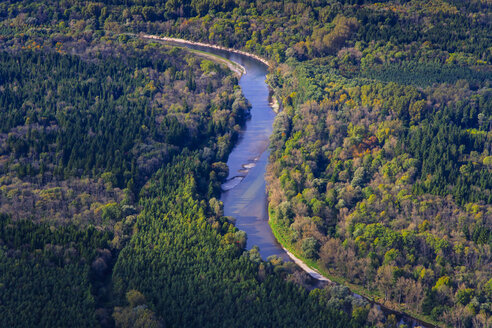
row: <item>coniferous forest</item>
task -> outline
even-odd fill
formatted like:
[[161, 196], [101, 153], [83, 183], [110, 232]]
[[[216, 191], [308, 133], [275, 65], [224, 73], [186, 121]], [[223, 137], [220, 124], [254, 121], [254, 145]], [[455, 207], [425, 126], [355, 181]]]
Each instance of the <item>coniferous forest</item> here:
[[[492, 6], [490, 1], [426, 0], [284, 0], [143, 0], [59, 1], [9, 0], [0, 3], [0, 327], [403, 327], [395, 316], [352, 291], [393, 310], [407, 313], [434, 327], [492, 327]], [[309, 288], [309, 276], [292, 263], [275, 256], [262, 260], [258, 248], [246, 249], [247, 235], [235, 227], [235, 218], [224, 216], [220, 190], [229, 173], [226, 161], [250, 115], [250, 105], [239, 85], [240, 75], [230, 70], [223, 62], [193, 51], [143, 38], [143, 34], [173, 37], [241, 50], [263, 57], [270, 63], [267, 81], [282, 109], [275, 118], [266, 177], [270, 226], [280, 243], [309, 265], [337, 283], [317, 289]]]

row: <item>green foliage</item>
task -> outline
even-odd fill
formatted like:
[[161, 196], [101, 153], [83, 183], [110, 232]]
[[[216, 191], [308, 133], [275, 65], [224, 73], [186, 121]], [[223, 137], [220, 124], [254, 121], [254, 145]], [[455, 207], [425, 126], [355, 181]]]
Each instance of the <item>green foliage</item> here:
[[463, 305], [467, 305], [470, 301], [474, 294], [474, 289], [468, 288], [464, 288], [466, 289], [461, 289], [457, 291], [456, 296], [457, 302], [461, 303]]
[[318, 242], [315, 238], [311, 237], [309, 237], [303, 240], [301, 248], [303, 253], [306, 257], [311, 259], [315, 259], [317, 255], [318, 246]]
[[34, 224], [28, 221], [22, 221], [14, 222], [3, 214], [0, 218], [0, 240], [2, 245], [0, 251], [0, 280], [2, 284], [0, 291], [0, 325], [6, 327], [40, 326], [45, 327], [68, 327], [75, 323], [81, 326], [97, 326], [98, 322], [95, 315], [97, 299], [92, 293], [95, 286], [94, 269], [91, 265], [98, 255], [97, 250], [107, 247], [111, 234], [107, 232], [100, 232], [92, 228], [81, 230], [71, 226], [56, 229], [44, 224]]
[[[284, 99], [285, 113], [278, 117], [274, 127], [268, 180], [272, 217], [282, 234], [282, 238], [307, 258], [317, 258], [320, 266], [391, 301], [455, 326], [467, 320], [487, 321], [492, 313], [486, 309], [492, 300], [484, 287], [490, 276], [490, 225], [492, 178], [488, 158], [490, 150], [490, 64], [483, 60], [491, 56], [482, 43], [467, 47], [451, 41], [434, 43], [444, 36], [406, 20], [404, 15], [412, 11], [438, 25], [454, 26], [457, 34], [468, 34], [471, 27], [463, 28], [455, 24], [467, 20], [451, 5], [435, 1], [434, 7], [421, 6], [413, 1], [399, 3], [391, 2], [368, 4], [356, 10], [358, 41], [346, 40], [345, 47], [335, 52], [316, 52], [333, 26], [311, 26], [318, 39], [308, 37], [314, 32], [295, 33], [288, 50], [286, 65], [278, 66], [269, 80]], [[476, 297], [475, 311], [457, 318], [449, 315], [464, 305], [458, 300], [457, 290], [472, 289], [483, 298]], [[305, 254], [307, 238], [314, 238], [319, 245], [318, 254]], [[486, 24], [477, 23], [472, 29], [487, 31]], [[345, 18], [351, 16], [341, 8], [332, 15], [343, 13]], [[316, 225], [308, 225], [316, 216], [321, 218]], [[286, 204], [290, 205], [291, 213], [284, 215]], [[445, 19], [440, 10], [448, 12]], [[484, 259], [476, 261], [469, 257]]]
[[147, 327], [154, 328], [164, 327], [162, 324], [152, 311], [147, 308], [145, 298], [138, 290], [131, 290], [126, 293], [126, 298], [130, 306], [122, 308], [120, 307], [115, 308], [113, 315], [115, 322], [115, 326], [121, 328], [139, 327], [143, 328]]
[[[211, 169], [211, 164], [201, 160], [199, 152], [179, 156], [157, 173], [140, 199], [144, 209], [137, 222], [137, 232], [118, 258], [113, 275], [116, 294], [122, 297], [128, 289], [136, 289], [145, 294], [147, 299], [152, 301], [156, 314], [163, 318], [165, 324], [172, 326], [196, 326], [239, 325], [256, 326], [266, 322], [275, 322], [281, 325], [303, 325], [316, 326], [321, 322], [330, 326], [342, 326], [349, 325], [350, 316], [336, 311], [331, 307], [325, 307], [304, 290], [284, 281], [274, 273], [272, 265], [262, 262], [257, 251], [243, 252], [244, 243], [235, 236], [242, 238], [232, 224], [217, 216], [214, 198], [209, 201], [210, 205], [200, 200], [202, 192], [208, 188], [203, 172]], [[261, 266], [268, 274], [265, 280], [259, 278]], [[306, 308], [312, 313], [309, 317], [305, 316]], [[217, 310], [224, 314], [216, 317]]]
[[[2, 192], [2, 202], [18, 209], [28, 206], [26, 189], [44, 188], [39, 197], [49, 203], [30, 202], [29, 211], [47, 213], [56, 199], [62, 204], [71, 192], [59, 186], [82, 175], [101, 180], [108, 193], [126, 186], [125, 205], [138, 198], [142, 211], [133, 230], [132, 219], [120, 224], [113, 244], [123, 247], [112, 276], [117, 304], [126, 306], [125, 293], [137, 289], [148, 299], [145, 304], [115, 309], [117, 325], [159, 324], [176, 325], [262, 325], [266, 322], [288, 326], [305, 325], [362, 326], [366, 315], [376, 325], [378, 313], [363, 307], [343, 305], [345, 291], [336, 289], [308, 294], [281, 279], [284, 267], [261, 262], [257, 250], [242, 253], [246, 238], [222, 216], [221, 205], [216, 199], [227, 170], [221, 166], [237, 137], [234, 127], [247, 117], [245, 101], [232, 90], [237, 81], [207, 61], [186, 61], [183, 52], [144, 43], [121, 32], [163, 34], [243, 49], [268, 58], [274, 67], [268, 80], [285, 109], [276, 119], [271, 145], [271, 164], [268, 174], [270, 206], [285, 238], [306, 256], [389, 300], [455, 326], [487, 325], [491, 312], [490, 264], [491, 230], [490, 113], [490, 25], [486, 17], [491, 5], [485, 1], [249, 1], [170, 0], [36, 1], [0, 2], [0, 79], [0, 126], [3, 176], [18, 179]], [[80, 311], [82, 324], [94, 326], [94, 299], [81, 297], [91, 283], [79, 274], [72, 301]], [[93, 206], [107, 221], [120, 220], [126, 213], [117, 196]], [[13, 266], [14, 257], [8, 256], [7, 270], [38, 272], [48, 268], [27, 255], [20, 266]], [[87, 271], [86, 261], [74, 261], [82, 266], [71, 271], [49, 271], [46, 276], [68, 276]], [[87, 197], [82, 192], [65, 212], [76, 211]], [[38, 273], [28, 279], [51, 281]], [[27, 304], [35, 297], [26, 292]], [[60, 214], [62, 205], [51, 209]]]

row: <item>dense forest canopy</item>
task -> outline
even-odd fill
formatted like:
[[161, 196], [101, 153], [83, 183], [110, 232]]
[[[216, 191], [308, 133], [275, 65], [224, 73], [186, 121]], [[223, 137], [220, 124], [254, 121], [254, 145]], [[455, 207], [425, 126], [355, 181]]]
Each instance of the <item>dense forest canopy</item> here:
[[[136, 39], [124, 43], [116, 42], [114, 52], [88, 62], [73, 56], [35, 50], [4, 51], [1, 57], [4, 80], [19, 86], [4, 104], [42, 104], [20, 111], [18, 124], [13, 123], [6, 138], [4, 183], [5, 197], [20, 198], [17, 202], [5, 202], [6, 214], [1, 217], [2, 270], [1, 274], [2, 326], [73, 326], [123, 326], [214, 326], [242, 322], [254, 326], [266, 321], [287, 325], [300, 325], [308, 320], [312, 327], [324, 322], [333, 327], [357, 326], [366, 320], [371, 305], [350, 295], [348, 289], [342, 287], [313, 294], [285, 279], [299, 272], [290, 264], [276, 258], [263, 263], [256, 249], [244, 253], [246, 236], [222, 215], [221, 205], [216, 199], [227, 170], [224, 162], [239, 128], [248, 114], [248, 106], [237, 85], [237, 77], [221, 66], [178, 49], [143, 43]], [[109, 158], [99, 165], [86, 154], [89, 147], [100, 147], [95, 154]], [[129, 173], [121, 175], [127, 187], [121, 190], [118, 180], [118, 170]], [[21, 69], [40, 76], [35, 78], [19, 73]], [[39, 115], [44, 100], [53, 102]], [[21, 142], [21, 151], [8, 150]], [[228, 316], [216, 317], [216, 311], [225, 311]], [[11, 105], [10, 112], [20, 107]], [[123, 154], [115, 163], [116, 154]], [[73, 155], [79, 148], [83, 153]]]
[[314, 0], [309, 1], [177, 0], [36, 1], [22, 0], [0, 2], [0, 259], [0, 317], [4, 326], [63, 326], [72, 319], [81, 326], [262, 326], [267, 322], [282, 326], [395, 326], [394, 317], [384, 318], [377, 310], [339, 286], [310, 292], [291, 282], [305, 280], [293, 266], [274, 258], [261, 262], [257, 250], [244, 251], [246, 237], [223, 215], [219, 198], [220, 184], [227, 175], [225, 162], [249, 110], [234, 75], [223, 66], [183, 50], [141, 40], [138, 33], [172, 36], [245, 50], [267, 58], [271, 65], [268, 82], [284, 108], [275, 120], [267, 178], [272, 229], [285, 246], [332, 278], [340, 279], [390, 307], [413, 313], [445, 327], [487, 327], [492, 325], [492, 77], [491, 4], [487, 1], [428, 0], [424, 1]]

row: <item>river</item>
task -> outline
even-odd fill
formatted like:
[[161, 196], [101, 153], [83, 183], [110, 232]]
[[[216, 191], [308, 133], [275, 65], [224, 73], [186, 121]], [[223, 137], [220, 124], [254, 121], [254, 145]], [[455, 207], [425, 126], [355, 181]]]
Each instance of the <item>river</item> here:
[[268, 70], [266, 64], [242, 54], [235, 53], [225, 50], [197, 45], [185, 44], [178, 44], [183, 46], [220, 56], [238, 64], [245, 68], [246, 73], [241, 76], [239, 83], [245, 97], [251, 104], [251, 117], [241, 129], [238, 140], [228, 158], [229, 175], [226, 182], [222, 185], [223, 192], [220, 199], [224, 205], [224, 215], [235, 218], [237, 228], [247, 233], [247, 248], [251, 249], [254, 245], [259, 247], [261, 256], [265, 261], [269, 256], [276, 255], [287, 261], [291, 261], [288, 255], [275, 238], [268, 223], [267, 196], [264, 176], [269, 155], [268, 147], [274, 119], [276, 115], [269, 103], [269, 88], [265, 81]]
[[[246, 55], [212, 47], [190, 44], [177, 44], [223, 57], [240, 65], [246, 69], [246, 73], [241, 76], [239, 83], [245, 97], [251, 104], [251, 117], [241, 130], [239, 139], [228, 158], [229, 175], [222, 187], [224, 191], [220, 197], [224, 205], [224, 215], [234, 217], [236, 221], [236, 227], [247, 233], [247, 248], [250, 249], [254, 246], [258, 246], [263, 260], [272, 255], [276, 255], [287, 261], [292, 261], [288, 254], [275, 238], [268, 223], [267, 197], [264, 178], [269, 155], [268, 147], [275, 114], [269, 102], [269, 88], [265, 81], [268, 70], [266, 64]], [[381, 308], [386, 315], [395, 314], [400, 324], [404, 324], [408, 327], [434, 327], [432, 325], [422, 322], [406, 314], [393, 311], [364, 297], [354, 293], [355, 297], [362, 297]], [[313, 277], [319, 281], [328, 280], [301, 263], [301, 267]], [[302, 261], [295, 259], [296, 263]], [[165, 41], [172, 44], [175, 42]]]
[[286, 261], [290, 261], [289, 257], [275, 238], [268, 223], [267, 199], [265, 181], [264, 177], [269, 155], [268, 147], [275, 114], [269, 104], [269, 90], [265, 80], [268, 68], [263, 64], [244, 56], [237, 54], [218, 53], [218, 49], [214, 53], [225, 57], [245, 67], [246, 72], [239, 81], [244, 95], [251, 105], [251, 119], [247, 121], [240, 134], [239, 140], [229, 156], [227, 163], [229, 170], [228, 182], [223, 185], [224, 192], [222, 193], [221, 200], [224, 204], [224, 215], [236, 218], [236, 228], [247, 232], [247, 248], [249, 249], [255, 245], [259, 247], [263, 260], [274, 254], [281, 257]]

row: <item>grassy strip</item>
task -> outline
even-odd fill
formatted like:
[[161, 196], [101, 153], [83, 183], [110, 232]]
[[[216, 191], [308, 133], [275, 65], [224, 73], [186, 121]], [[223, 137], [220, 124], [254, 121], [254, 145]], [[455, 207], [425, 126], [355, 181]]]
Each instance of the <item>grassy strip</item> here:
[[304, 257], [299, 250], [296, 249], [292, 243], [284, 237], [288, 235], [288, 231], [285, 227], [281, 227], [276, 221], [275, 217], [269, 207], [269, 224], [275, 237], [280, 244], [310, 267], [319, 271], [324, 276], [334, 282], [349, 287], [351, 291], [365, 297], [370, 300], [383, 305], [388, 308], [397, 311], [410, 315], [412, 317], [424, 322], [440, 327], [440, 326], [444, 327], [443, 323], [435, 321], [429, 316], [417, 313], [404, 306], [399, 306], [397, 309], [384, 304], [384, 300], [379, 293], [367, 289], [359, 285], [352, 284], [343, 277], [331, 273], [316, 261]]

